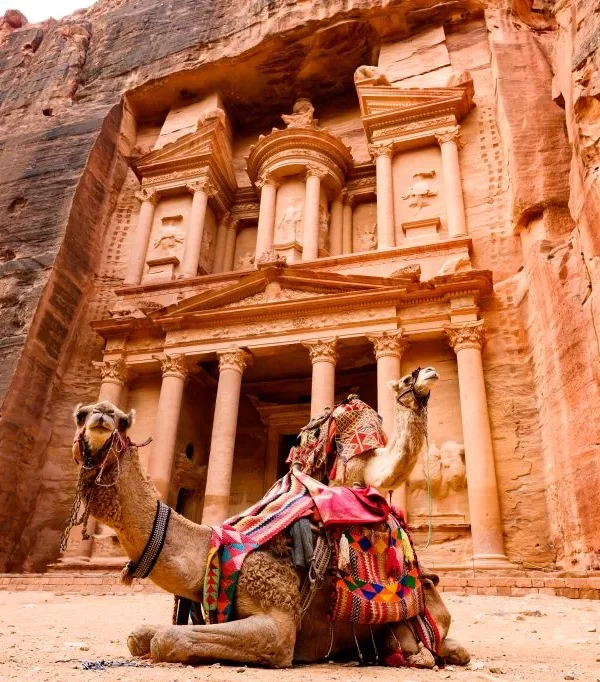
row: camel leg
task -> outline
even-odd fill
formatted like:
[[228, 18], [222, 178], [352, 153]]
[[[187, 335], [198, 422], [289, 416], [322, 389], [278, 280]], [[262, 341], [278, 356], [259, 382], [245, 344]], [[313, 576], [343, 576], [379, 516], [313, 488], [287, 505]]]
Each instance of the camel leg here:
[[154, 662], [178, 662], [188, 664], [198, 664], [222, 661], [279, 668], [291, 667], [296, 634], [296, 626], [293, 616], [288, 613], [282, 611], [256, 615], [223, 624], [191, 626], [173, 626], [159, 629], [151, 640], [151, 654]]
[[137, 657], [147, 657], [150, 653], [150, 649], [151, 641], [158, 630], [165, 626], [146, 625], [142, 625], [132, 631], [127, 640], [127, 645], [132, 656]]

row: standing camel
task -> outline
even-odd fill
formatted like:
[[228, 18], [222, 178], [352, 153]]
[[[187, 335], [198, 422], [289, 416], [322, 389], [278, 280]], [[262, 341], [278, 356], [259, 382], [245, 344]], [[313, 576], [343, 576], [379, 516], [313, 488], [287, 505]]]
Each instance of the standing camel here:
[[[371, 627], [357, 626], [354, 633], [350, 624], [336, 623], [334, 638], [330, 643], [328, 588], [319, 590], [300, 624], [300, 603], [299, 580], [281, 534], [246, 557], [239, 579], [234, 604], [234, 620], [218, 624], [175, 626], [140, 626], [128, 637], [128, 646], [134, 656], [150, 655], [155, 662], [208, 663], [220, 661], [280, 668], [289, 667], [293, 661], [309, 663], [355, 650], [355, 635], [359, 644], [367, 650], [372, 646]], [[113, 529], [127, 555], [134, 561], [138, 561], [152, 532], [158, 498], [156, 489], [140, 463], [136, 447], [129, 443], [126, 434], [133, 421], [133, 411], [126, 415], [108, 401], [76, 409], [77, 435], [72, 452], [78, 464], [86, 463], [81, 476], [83, 498], [87, 500], [89, 513], [102, 523]], [[167, 591], [197, 602], [201, 601], [212, 527], [193, 523], [173, 511], [164, 545], [150, 574], [151, 581]], [[463, 647], [446, 638], [450, 624], [450, 616], [432, 580], [422, 576], [426, 606], [436, 621], [442, 643], [439, 653], [449, 662], [466, 665], [470, 657]], [[391, 639], [400, 643], [405, 657], [419, 656], [420, 648], [410, 630], [401, 623], [396, 625], [372, 626], [373, 637], [383, 646]]]

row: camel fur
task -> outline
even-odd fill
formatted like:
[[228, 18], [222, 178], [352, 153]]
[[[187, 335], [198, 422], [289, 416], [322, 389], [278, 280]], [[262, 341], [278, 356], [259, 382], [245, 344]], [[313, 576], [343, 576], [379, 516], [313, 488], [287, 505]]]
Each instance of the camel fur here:
[[[133, 656], [150, 656], [154, 662], [178, 662], [186, 664], [201, 664], [219, 661], [279, 668], [289, 667], [293, 662], [315, 662], [326, 657], [330, 640], [328, 619], [330, 591], [326, 587], [318, 591], [300, 626], [299, 619], [299, 577], [293, 566], [283, 534], [248, 556], [243, 565], [234, 602], [234, 621], [212, 625], [160, 626], [144, 625], [133, 631], [127, 641]], [[115, 482], [111, 487], [100, 487], [94, 484], [98, 469], [91, 469], [83, 492], [91, 491], [89, 510], [96, 519], [114, 530], [124, 550], [133, 561], [138, 560], [151, 533], [158, 496], [156, 489], [141, 465], [136, 448], [132, 446], [119, 453], [109, 451], [104, 465], [103, 482]], [[211, 527], [194, 523], [173, 511], [164, 547], [150, 575], [151, 580], [167, 592], [201, 602], [208, 551], [210, 547]], [[133, 419], [107, 401], [77, 408], [75, 416], [79, 434], [87, 447], [89, 463], [98, 468], [105, 457], [100, 450], [116, 429], [123, 438]], [[464, 649], [446, 639], [451, 619], [431, 579], [424, 578], [425, 601], [438, 626], [443, 641], [441, 654], [454, 663], [467, 663], [470, 657]], [[381, 655], [395, 651], [399, 640], [405, 656], [419, 655], [419, 647], [407, 628], [395, 625], [372, 627]], [[340, 623], [335, 626], [331, 656], [356, 652], [351, 625]], [[364, 652], [373, 651], [369, 626], [356, 626], [356, 635]], [[80, 448], [76, 439], [73, 450], [74, 459], [81, 465]]]

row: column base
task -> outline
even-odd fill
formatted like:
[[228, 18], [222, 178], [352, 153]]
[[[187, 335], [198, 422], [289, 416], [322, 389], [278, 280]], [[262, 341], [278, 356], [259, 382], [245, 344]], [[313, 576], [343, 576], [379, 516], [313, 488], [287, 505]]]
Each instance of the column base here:
[[480, 569], [500, 569], [515, 568], [505, 555], [501, 554], [478, 554], [471, 557], [470, 566]]

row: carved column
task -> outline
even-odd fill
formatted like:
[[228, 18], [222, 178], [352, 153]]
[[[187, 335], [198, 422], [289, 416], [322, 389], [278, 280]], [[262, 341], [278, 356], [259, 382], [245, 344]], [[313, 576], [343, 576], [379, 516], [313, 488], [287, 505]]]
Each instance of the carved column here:
[[317, 166], [308, 165], [306, 175], [306, 185], [304, 213], [302, 261], [314, 260], [318, 258], [319, 226], [319, 215], [320, 193], [321, 180], [325, 177], [326, 171]]
[[447, 214], [449, 236], [454, 238], [467, 235], [465, 212], [458, 152], [459, 146], [459, 126], [455, 128], [447, 132], [436, 134], [436, 138], [440, 146], [441, 152]]
[[481, 352], [484, 340], [483, 320], [459, 325], [450, 325], [445, 328], [450, 346], [454, 349], [457, 358], [460, 399], [467, 476], [468, 496], [473, 548], [473, 559], [476, 565], [492, 565], [506, 561], [504, 550], [501, 519], [486, 395]]
[[228, 230], [231, 219], [231, 213], [225, 213], [222, 218], [218, 226], [215, 245], [215, 257], [212, 272], [216, 274], [224, 271], [224, 265], [225, 253]]
[[242, 377], [248, 361], [248, 354], [240, 349], [219, 352], [219, 380], [216, 399], [204, 501], [202, 524], [220, 524], [228, 515], [231, 484]]
[[96, 368], [100, 370], [101, 378], [101, 383], [98, 397], [98, 401], [108, 401], [119, 408], [124, 386], [127, 380], [128, 372], [125, 362], [121, 357], [120, 359], [99, 362], [95, 361], [92, 363]]
[[332, 256], [343, 254], [343, 209], [342, 196], [340, 193], [332, 202], [331, 206], [330, 225], [330, 237], [329, 241], [330, 247], [330, 252]]
[[124, 284], [129, 285], [135, 285], [140, 284], [146, 260], [148, 245], [152, 229], [155, 207], [158, 202], [159, 197], [157, 192], [144, 189], [134, 195], [141, 201], [141, 206], [136, 229], [133, 239], [125, 276]]
[[223, 272], [233, 271], [237, 234], [238, 221], [233, 219], [228, 222], [225, 244], [223, 267]]
[[395, 228], [393, 185], [392, 166], [393, 148], [392, 143], [384, 145], [369, 145], [370, 154], [375, 158], [376, 171], [377, 215], [377, 250], [383, 250], [395, 247]]
[[347, 254], [352, 253], [353, 249], [353, 201], [354, 197], [345, 189], [342, 192], [343, 211], [342, 244], [342, 253]]
[[197, 275], [207, 207], [209, 197], [214, 195], [215, 191], [208, 179], [205, 178], [196, 182], [187, 185], [187, 189], [193, 194], [192, 205], [189, 218], [189, 222], [185, 241], [183, 258], [181, 266], [181, 272], [183, 277], [194, 277]]
[[262, 255], [271, 250], [273, 244], [275, 224], [277, 191], [279, 184], [272, 173], [264, 173], [256, 183], [261, 190], [257, 236], [255, 255], [255, 263], [258, 263]]
[[[389, 381], [401, 379], [401, 357], [408, 344], [401, 329], [396, 331], [387, 331], [366, 335], [373, 345], [377, 364], [377, 410], [382, 419], [383, 429], [390, 442], [393, 438], [395, 433], [395, 395], [389, 386]], [[406, 485], [403, 485], [393, 493], [393, 503], [401, 509], [407, 510], [407, 502]]]
[[149, 463], [149, 473], [154, 482], [163, 501], [167, 502], [171, 478], [181, 407], [185, 383], [188, 373], [184, 354], [162, 356], [153, 356], [161, 362], [162, 382], [159, 398], [154, 436]]
[[326, 407], [333, 408], [335, 397], [335, 368], [338, 357], [336, 350], [337, 342], [337, 337], [329, 339], [304, 342], [303, 345], [308, 348], [312, 365], [311, 410], [311, 418], [323, 411]]

